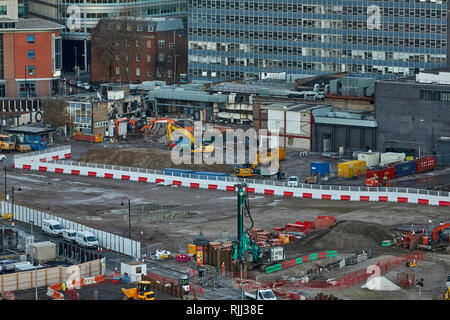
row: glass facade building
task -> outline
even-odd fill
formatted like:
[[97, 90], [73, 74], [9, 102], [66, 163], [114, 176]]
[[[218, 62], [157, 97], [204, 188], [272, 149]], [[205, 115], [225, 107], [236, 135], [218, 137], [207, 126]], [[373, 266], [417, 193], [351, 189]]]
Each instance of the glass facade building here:
[[410, 75], [417, 71], [445, 66], [447, 62], [447, 0], [370, 0], [302, 0], [188, 0], [189, 59], [188, 64], [190, 80], [209, 80], [218, 81], [239, 78], [252, 77], [261, 72], [286, 72], [286, 74], [309, 74], [316, 75], [340, 72], [347, 72], [351, 75], [390, 77], [398, 75]]

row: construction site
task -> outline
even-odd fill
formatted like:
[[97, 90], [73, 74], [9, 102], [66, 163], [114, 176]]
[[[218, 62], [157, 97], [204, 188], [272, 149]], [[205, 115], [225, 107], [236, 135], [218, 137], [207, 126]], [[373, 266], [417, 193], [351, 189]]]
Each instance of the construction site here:
[[[63, 299], [114, 300], [118, 299], [161, 300], [179, 299], [218, 300], [256, 299], [261, 300], [447, 300], [450, 271], [449, 239], [450, 233], [448, 182], [449, 167], [437, 165], [435, 161], [425, 166], [422, 160], [391, 154], [389, 160], [380, 156], [376, 165], [366, 166], [360, 155], [372, 156], [371, 151], [352, 154], [325, 154], [276, 149], [245, 164], [174, 164], [171, 157], [173, 147], [186, 142], [188, 153], [204, 155], [215, 153], [218, 144], [210, 142], [195, 143], [192, 128], [187, 124], [171, 118], [153, 119], [139, 129], [132, 122], [126, 134], [99, 141], [79, 138], [58, 143], [64, 148], [70, 148], [70, 159], [53, 155], [51, 149], [34, 154], [21, 153], [8, 168], [8, 183], [21, 188], [21, 193], [15, 195], [14, 204], [48, 213], [60, 218], [135, 241], [140, 244], [140, 253], [129, 258], [111, 259], [104, 255], [105, 245], [98, 245], [97, 253], [106, 258], [105, 269], [96, 282], [64, 293]], [[33, 299], [34, 289], [13, 291], [15, 299]], [[277, 157], [277, 171], [264, 174], [264, 158], [268, 163]], [[415, 193], [415, 199], [399, 196], [393, 202], [390, 192]], [[399, 165], [418, 165], [407, 174], [399, 174]], [[56, 299], [55, 295], [41, 287], [41, 299]], [[139, 273], [124, 271], [127, 265], [139, 265]], [[335, 188], [348, 191], [348, 196], [331, 194]], [[378, 174], [391, 168], [397, 168], [396, 174]], [[355, 200], [352, 190], [365, 193]], [[13, 220], [2, 219], [4, 226], [10, 226]], [[184, 137], [178, 140], [171, 137], [176, 132]], [[132, 172], [149, 174], [133, 178]], [[54, 287], [51, 292], [60, 291], [62, 287]], [[260, 184], [264, 185], [264, 191], [257, 191]], [[220, 183], [227, 183], [226, 188], [221, 189]], [[324, 190], [329, 190], [330, 196], [324, 196]], [[203, 187], [201, 178], [209, 183]], [[371, 191], [378, 196], [375, 202]]]

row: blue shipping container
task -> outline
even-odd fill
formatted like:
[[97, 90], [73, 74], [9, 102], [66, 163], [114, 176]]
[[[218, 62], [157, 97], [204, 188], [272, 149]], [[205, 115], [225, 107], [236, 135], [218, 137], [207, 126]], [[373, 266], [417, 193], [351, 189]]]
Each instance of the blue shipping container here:
[[413, 174], [415, 173], [415, 161], [410, 161], [406, 162], [400, 163], [396, 165], [396, 177], [400, 177]]
[[185, 173], [194, 174], [195, 172], [195, 170], [187, 169], [169, 168], [163, 168], [163, 174], [181, 173]]
[[317, 162], [311, 163], [311, 174], [320, 174], [320, 176], [325, 176], [330, 174], [331, 170], [331, 166], [330, 162], [321, 161]]
[[200, 175], [217, 176], [229, 176], [229, 174], [228, 173], [216, 172], [201, 171], [200, 172], [196, 172], [194, 173]]

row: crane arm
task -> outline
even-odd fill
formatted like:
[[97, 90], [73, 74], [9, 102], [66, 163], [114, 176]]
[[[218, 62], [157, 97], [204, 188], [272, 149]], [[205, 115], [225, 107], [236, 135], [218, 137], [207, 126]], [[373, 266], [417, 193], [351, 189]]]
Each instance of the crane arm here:
[[448, 227], [450, 227], [450, 223], [446, 223], [446, 224], [441, 225], [437, 227], [434, 229], [432, 234], [434, 242], [437, 242], [439, 237], [439, 232], [444, 229]]

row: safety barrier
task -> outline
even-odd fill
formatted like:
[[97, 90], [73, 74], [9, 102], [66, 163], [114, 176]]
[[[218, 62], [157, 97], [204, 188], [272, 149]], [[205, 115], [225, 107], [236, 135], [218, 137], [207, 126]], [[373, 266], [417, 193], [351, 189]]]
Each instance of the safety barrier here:
[[98, 240], [100, 247], [107, 248], [112, 251], [123, 253], [123, 254], [137, 258], [141, 258], [141, 244], [140, 242], [129, 239], [110, 233], [102, 231], [68, 220], [61, 218], [57, 216], [42, 212], [29, 208], [17, 205], [14, 205], [14, 210], [12, 210], [12, 203], [1, 201], [1, 211], [2, 215], [14, 212], [13, 219], [19, 221], [27, 223], [31, 223], [35, 226], [42, 227], [42, 220], [47, 219], [57, 220], [63, 228], [69, 228], [78, 231], [88, 231], [94, 234]]
[[[94, 277], [82, 278], [68, 282], [66, 281], [67, 290], [72, 290], [68, 288], [74, 288], [79, 289], [85, 286], [104, 282], [105, 278], [103, 274]], [[60, 292], [59, 291], [63, 290], [63, 283], [61, 282], [52, 285], [48, 287], [46, 295], [51, 297], [56, 300], [64, 300], [64, 295]]]
[[36, 161], [39, 162], [47, 162], [62, 159], [67, 159], [71, 158], [71, 145], [66, 145], [64, 146], [56, 147], [44, 150], [26, 153], [16, 154], [14, 156], [14, 166], [21, 165], [25, 164], [31, 161], [32, 162]]
[[266, 274], [278, 271], [292, 267], [296, 265], [304, 263], [309, 261], [313, 261], [319, 259], [324, 259], [330, 257], [336, 257], [338, 253], [336, 252], [338, 251], [326, 251], [324, 252], [316, 253], [307, 255], [294, 259], [287, 261], [283, 263], [274, 265], [266, 268], [265, 272]]
[[[164, 185], [172, 185], [197, 189], [221, 190], [226, 191], [235, 191], [234, 185], [238, 183], [244, 183], [248, 184], [247, 191], [251, 193], [278, 196], [316, 199], [350, 201], [365, 201], [388, 202], [441, 206], [450, 206], [450, 192], [437, 191], [408, 188], [384, 187], [369, 187], [326, 185], [300, 184], [296, 187], [290, 187], [284, 182], [254, 179], [241, 179], [233, 177], [211, 176], [196, 174], [177, 173], [165, 174], [160, 170], [145, 169], [141, 168], [116, 166], [99, 164], [57, 160], [48, 160], [44, 163], [31, 160], [23, 156], [14, 159], [16, 168], [30, 170], [111, 179], [135, 182], [154, 183]], [[68, 150], [57, 150], [62, 154]], [[54, 157], [46, 156], [46, 159]]]

